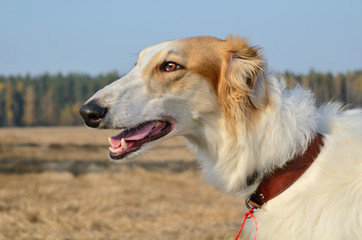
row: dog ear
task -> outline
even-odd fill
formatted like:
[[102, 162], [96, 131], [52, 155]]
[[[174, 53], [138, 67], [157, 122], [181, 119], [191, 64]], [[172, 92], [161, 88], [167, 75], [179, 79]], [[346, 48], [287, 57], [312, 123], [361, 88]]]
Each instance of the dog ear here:
[[266, 87], [264, 68], [265, 66], [263, 58], [260, 53], [260, 48], [249, 46], [246, 40], [236, 37], [228, 36], [225, 41], [226, 48], [225, 49], [227, 54], [225, 55], [227, 59], [221, 76], [223, 79], [219, 82], [218, 95], [226, 113], [227, 114], [240, 119], [240, 115], [251, 114], [254, 110], [263, 108], [267, 103], [267, 85]]
[[265, 64], [263, 58], [260, 53], [260, 48], [249, 46], [247, 41], [243, 39], [229, 35], [225, 40], [229, 47], [229, 55], [228, 68], [226, 74], [226, 78], [228, 78], [229, 82], [234, 85], [236, 91], [240, 90], [245, 91], [248, 95], [252, 104], [257, 108], [261, 108], [265, 105], [267, 96], [266, 92], [265, 71], [264, 73]]

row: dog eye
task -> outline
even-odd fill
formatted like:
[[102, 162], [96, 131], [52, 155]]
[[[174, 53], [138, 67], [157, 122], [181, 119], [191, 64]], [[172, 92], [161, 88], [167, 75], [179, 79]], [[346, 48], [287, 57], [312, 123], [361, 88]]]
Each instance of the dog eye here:
[[160, 67], [160, 70], [163, 72], [172, 72], [183, 68], [182, 66], [174, 62], [167, 62], [163, 63]]

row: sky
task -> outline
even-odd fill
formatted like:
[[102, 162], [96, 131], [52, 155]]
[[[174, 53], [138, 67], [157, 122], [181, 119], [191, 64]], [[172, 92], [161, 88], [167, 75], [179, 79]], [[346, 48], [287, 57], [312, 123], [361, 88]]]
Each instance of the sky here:
[[0, 0], [0, 75], [20, 74], [65, 73], [85, 73], [93, 75], [114, 71], [125, 74], [133, 67], [141, 50], [160, 41], [196, 36], [207, 35], [224, 39], [229, 33], [247, 38], [251, 44], [261, 47], [270, 70], [276, 72], [290, 71], [299, 74], [308, 73], [312, 68], [316, 71], [338, 73], [362, 69], [362, 0], [306, 0], [302, 1], [282, 0], [218, 0], [179, 0], [175, 1], [143, 0], [134, 1], [108, 0], [64, 0], [60, 1], [42, 0]]

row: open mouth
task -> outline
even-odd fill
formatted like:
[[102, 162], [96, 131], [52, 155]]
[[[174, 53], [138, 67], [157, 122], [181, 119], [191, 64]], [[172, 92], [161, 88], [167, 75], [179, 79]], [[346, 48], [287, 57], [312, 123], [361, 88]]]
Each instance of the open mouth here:
[[165, 136], [172, 131], [173, 127], [173, 123], [169, 121], [156, 120], [154, 121], [150, 121], [140, 124], [135, 127], [126, 129], [117, 135], [112, 137], [108, 138], [111, 147], [109, 147], [110, 152], [109, 156], [113, 159], [121, 159], [130, 153], [134, 152], [141, 148], [145, 144], [152, 141], [159, 139]]

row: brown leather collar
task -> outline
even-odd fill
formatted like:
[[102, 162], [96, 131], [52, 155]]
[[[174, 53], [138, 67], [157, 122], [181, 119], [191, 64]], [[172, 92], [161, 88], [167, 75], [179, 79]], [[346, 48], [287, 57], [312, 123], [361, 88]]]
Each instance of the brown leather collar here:
[[306, 151], [302, 154], [295, 157], [291, 160], [286, 163], [284, 167], [276, 170], [270, 175], [264, 177], [262, 181], [255, 192], [247, 198], [246, 203], [248, 208], [261, 208], [262, 205], [271, 199], [275, 197], [281, 193], [294, 183], [308, 168], [314, 161], [317, 157], [321, 150], [324, 144], [323, 141], [323, 137], [321, 134], [317, 133], [315, 137], [308, 147]]

